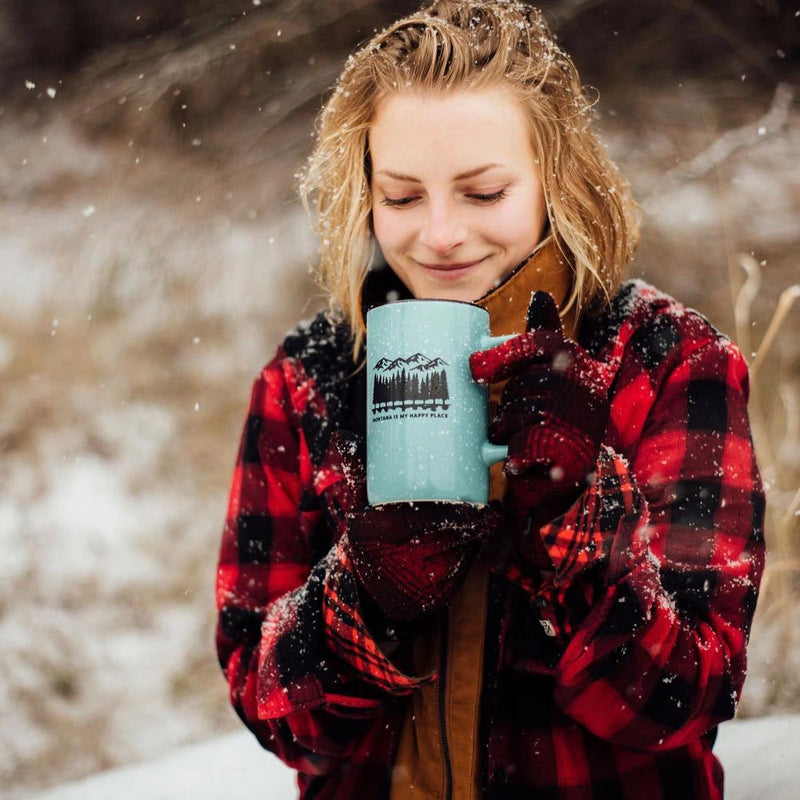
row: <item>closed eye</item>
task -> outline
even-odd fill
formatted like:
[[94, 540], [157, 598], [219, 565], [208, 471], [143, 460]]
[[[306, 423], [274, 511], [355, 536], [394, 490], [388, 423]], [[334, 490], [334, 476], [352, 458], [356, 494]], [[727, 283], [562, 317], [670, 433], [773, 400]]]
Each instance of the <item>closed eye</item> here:
[[498, 201], [506, 196], [506, 189], [504, 188], [496, 192], [488, 194], [481, 194], [475, 193], [467, 195], [470, 198], [483, 203], [489, 203]]
[[[499, 201], [505, 197], [507, 193], [505, 187], [496, 192], [487, 194], [481, 193], [471, 193], [464, 195], [468, 198], [483, 204], [488, 204]], [[393, 207], [403, 207], [408, 205], [419, 199], [419, 195], [400, 198], [392, 198], [386, 197], [380, 201], [382, 205]]]
[[407, 197], [395, 199], [387, 197], [380, 201], [382, 205], [395, 207], [400, 206], [405, 206], [419, 198], [417, 197]]

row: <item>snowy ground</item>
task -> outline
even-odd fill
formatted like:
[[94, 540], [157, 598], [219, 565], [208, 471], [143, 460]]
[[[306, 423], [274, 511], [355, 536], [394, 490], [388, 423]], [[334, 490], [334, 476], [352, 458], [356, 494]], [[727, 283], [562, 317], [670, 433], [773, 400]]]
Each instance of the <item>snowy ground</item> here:
[[[134, 140], [87, 141], [72, 110], [34, 123], [6, 114], [0, 132], [0, 369], [4, 392], [0, 418], [0, 664], [0, 785], [10, 798], [31, 797], [42, 788], [121, 765], [159, 757], [180, 744], [210, 740], [123, 775], [187, 788], [165, 796], [203, 798], [202, 792], [233, 771], [242, 779], [241, 797], [264, 790], [266, 764], [274, 765], [276, 783], [287, 776], [243, 734], [214, 740], [237, 726], [213, 652], [213, 578], [225, 498], [251, 378], [271, 355], [281, 333], [320, 304], [304, 266], [314, 247], [299, 208], [272, 197], [256, 169], [232, 179], [226, 165], [179, 158], [139, 146]], [[764, 266], [764, 285], [756, 303], [760, 329], [780, 290], [798, 277], [795, 251], [788, 246], [800, 237], [800, 125], [759, 124], [771, 98], [745, 106], [732, 91], [727, 102], [737, 112], [723, 125], [699, 87], [642, 100], [638, 131], [605, 119], [607, 143], [631, 179], [647, 213], [639, 273], [702, 309], [732, 333], [730, 278], [738, 252], [752, 252]], [[789, 570], [776, 575], [768, 620], [756, 626], [742, 710], [748, 716], [800, 711], [800, 646], [789, 622], [776, 631], [775, 620], [791, 620]], [[759, 763], [779, 762], [798, 726], [778, 720], [722, 729], [731, 775], [758, 765], [735, 755], [759, 744]], [[748, 147], [726, 158], [719, 170], [691, 179], [663, 172], [706, 152], [722, 126], [744, 125]], [[773, 509], [786, 508], [798, 484], [781, 485], [797, 472], [797, 448], [788, 447], [767, 466]], [[785, 358], [780, 379], [796, 380], [799, 336], [795, 314], [779, 344]], [[769, 434], [778, 445], [795, 441], [777, 429]], [[726, 735], [741, 729], [743, 748]], [[162, 796], [140, 786], [138, 797]]]
[[[293, 772], [271, 754], [262, 750], [247, 731], [180, 749], [149, 763], [115, 770], [38, 795], [34, 800], [141, 800], [217, 800], [222, 797], [235, 797], [239, 800], [259, 800], [267, 796], [272, 800], [290, 800], [297, 797]], [[800, 716], [780, 716], [769, 718], [730, 722], [721, 726], [716, 751], [725, 768], [726, 800], [794, 800], [797, 796], [797, 783], [800, 776], [797, 759], [797, 744], [800, 739]]]

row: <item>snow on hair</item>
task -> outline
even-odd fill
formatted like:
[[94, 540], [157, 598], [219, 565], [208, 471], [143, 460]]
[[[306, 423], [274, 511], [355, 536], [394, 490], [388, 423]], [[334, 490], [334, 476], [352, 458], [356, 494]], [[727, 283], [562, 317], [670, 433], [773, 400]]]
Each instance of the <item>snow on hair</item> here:
[[576, 66], [558, 45], [540, 11], [520, 2], [460, 2], [456, 0], [438, 0], [387, 27], [348, 59], [318, 117], [313, 151], [299, 176], [299, 195], [310, 218], [313, 195], [317, 212], [314, 227], [320, 238], [319, 282], [330, 298], [332, 307], [344, 314], [355, 334], [355, 353], [364, 337], [364, 322], [361, 310], [361, 289], [376, 249], [371, 224], [370, 164], [367, 135], [381, 100], [403, 90], [445, 91], [503, 86], [512, 91], [525, 110], [530, 126], [531, 142], [540, 170], [553, 238], [572, 269], [572, 289], [561, 313], [575, 306], [580, 310], [605, 304], [623, 276], [639, 240], [639, 210], [628, 185], [591, 128], [593, 101], [584, 94]]

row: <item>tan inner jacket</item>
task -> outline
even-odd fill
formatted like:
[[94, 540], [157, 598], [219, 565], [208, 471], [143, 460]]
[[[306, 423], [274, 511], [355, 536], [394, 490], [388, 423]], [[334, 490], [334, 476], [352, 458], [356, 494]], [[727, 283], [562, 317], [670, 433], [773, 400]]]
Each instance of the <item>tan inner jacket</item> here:
[[[392, 779], [390, 800], [439, 800], [445, 798], [447, 779], [441, 732], [443, 719], [451, 768], [452, 800], [477, 800], [481, 797], [478, 731], [487, 600], [488, 574], [484, 565], [476, 561], [449, 608], [445, 642], [442, 630], [435, 630], [415, 643], [414, 662], [418, 674], [442, 667], [442, 648], [446, 648], [446, 663], [442, 697], [442, 679], [424, 686], [413, 693], [405, 720]], [[571, 273], [551, 236], [547, 236], [523, 267], [512, 273], [499, 287], [475, 303], [489, 311], [492, 335], [524, 333], [527, 309], [532, 292], [542, 290], [551, 292], [560, 308], [566, 298], [570, 287]], [[491, 467], [490, 498], [502, 499], [505, 487], [501, 462]], [[502, 384], [493, 384], [490, 390], [490, 407], [493, 414], [502, 389]], [[570, 313], [564, 321], [566, 335], [574, 335], [575, 315]]]

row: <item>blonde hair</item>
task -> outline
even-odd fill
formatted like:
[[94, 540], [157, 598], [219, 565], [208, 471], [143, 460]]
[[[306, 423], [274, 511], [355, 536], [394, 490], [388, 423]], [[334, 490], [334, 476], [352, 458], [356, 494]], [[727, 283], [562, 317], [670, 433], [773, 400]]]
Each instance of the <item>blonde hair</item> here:
[[317, 122], [315, 147], [300, 178], [299, 192], [304, 206], [311, 217], [311, 195], [316, 195], [316, 230], [320, 238], [319, 282], [352, 327], [356, 352], [365, 334], [360, 292], [376, 250], [371, 227], [371, 198], [368, 132], [381, 101], [395, 92], [414, 90], [441, 91], [504, 86], [511, 89], [527, 114], [534, 154], [539, 164], [551, 234], [572, 269], [572, 288], [561, 314], [576, 305], [578, 310], [605, 305], [619, 283], [639, 241], [639, 211], [628, 185], [591, 128], [592, 102], [584, 95], [577, 70], [568, 55], [559, 48], [540, 11], [519, 2], [464, 2], [439, 0], [388, 27], [348, 59], [332, 93], [322, 109]]

